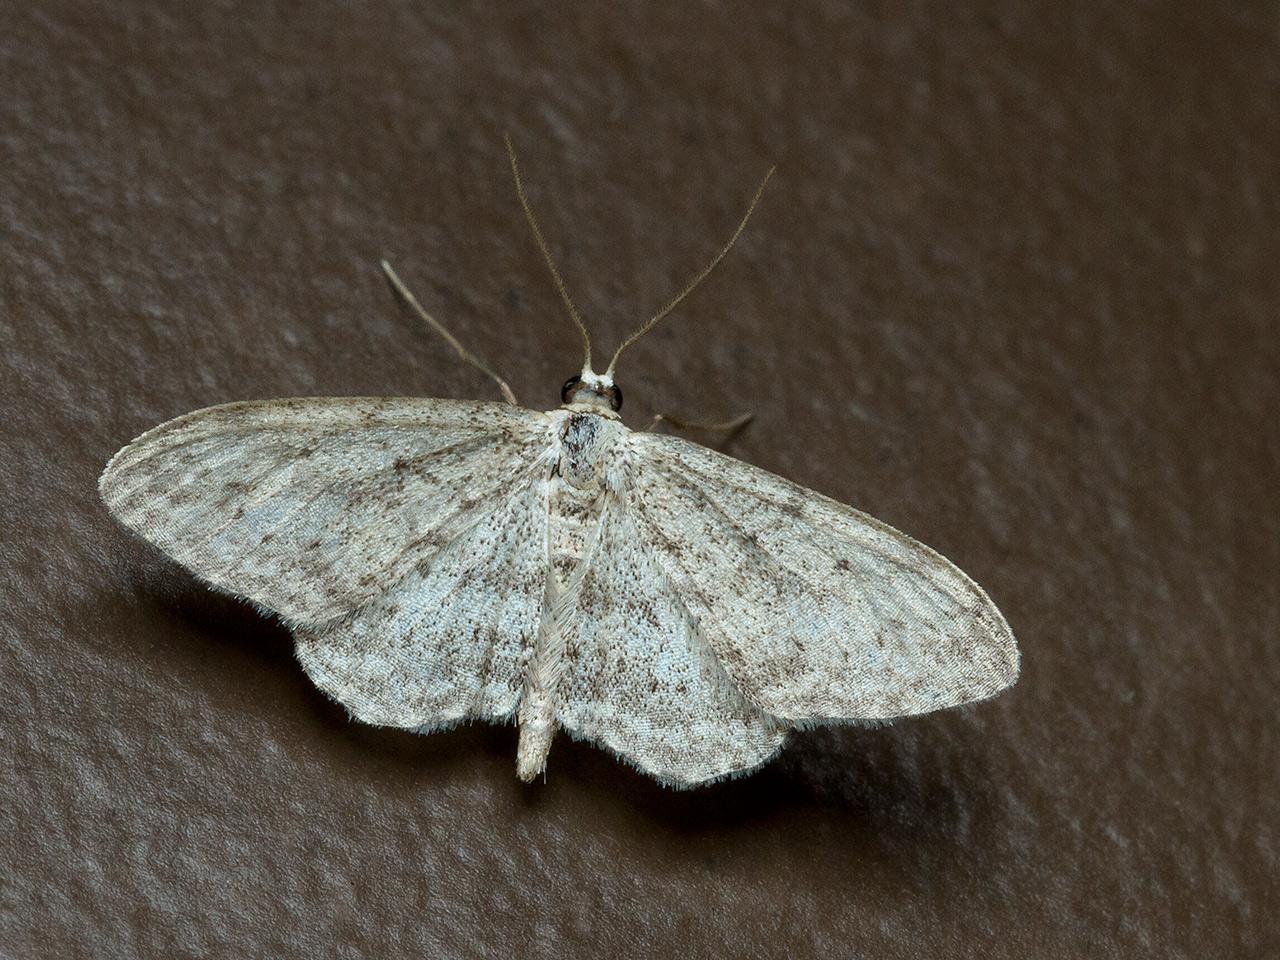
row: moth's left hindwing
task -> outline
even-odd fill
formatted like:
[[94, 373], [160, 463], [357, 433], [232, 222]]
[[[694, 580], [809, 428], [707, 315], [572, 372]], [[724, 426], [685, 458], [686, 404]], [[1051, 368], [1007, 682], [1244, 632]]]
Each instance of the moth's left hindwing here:
[[324, 625], [296, 627], [298, 659], [315, 682], [364, 722], [426, 731], [470, 718], [498, 719], [511, 716], [520, 704], [528, 662], [542, 621], [548, 576], [546, 484], [535, 465], [521, 480], [485, 502], [479, 516], [471, 515], [449, 542], [351, 614]]

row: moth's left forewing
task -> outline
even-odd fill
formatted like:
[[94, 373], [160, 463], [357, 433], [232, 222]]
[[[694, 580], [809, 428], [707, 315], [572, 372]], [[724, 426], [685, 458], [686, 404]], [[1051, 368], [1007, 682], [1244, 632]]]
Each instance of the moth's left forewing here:
[[1018, 647], [1004, 618], [981, 588], [944, 557], [884, 523], [768, 472], [675, 437], [648, 433], [630, 434], [623, 458], [627, 497], [639, 531], [692, 612], [723, 665], [749, 698], [775, 716], [798, 722], [826, 719], [884, 719], [927, 712], [991, 697], [1016, 680], [1019, 663]]
[[114, 456], [99, 481], [102, 496], [115, 518], [215, 587], [249, 599], [296, 624], [322, 624], [369, 601], [449, 543], [501, 498], [550, 465], [551, 436], [547, 415], [502, 404], [411, 398], [301, 398], [227, 404], [190, 413], [148, 431]]

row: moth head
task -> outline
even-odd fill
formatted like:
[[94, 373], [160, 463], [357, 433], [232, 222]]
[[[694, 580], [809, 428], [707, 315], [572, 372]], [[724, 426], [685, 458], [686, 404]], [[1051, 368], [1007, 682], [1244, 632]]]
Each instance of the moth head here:
[[566, 381], [561, 390], [562, 405], [589, 409], [615, 415], [620, 410], [623, 402], [622, 390], [613, 381], [609, 374], [597, 374], [589, 370], [585, 370], [580, 374], [575, 376]]

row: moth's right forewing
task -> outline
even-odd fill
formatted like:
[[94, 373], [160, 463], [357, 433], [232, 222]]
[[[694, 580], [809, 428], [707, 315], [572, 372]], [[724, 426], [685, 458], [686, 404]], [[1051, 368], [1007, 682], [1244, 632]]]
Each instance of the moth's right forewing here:
[[161, 425], [126, 446], [110, 461], [99, 482], [103, 499], [117, 519], [217, 588], [255, 601], [297, 624], [321, 624], [371, 599], [448, 542], [460, 527], [525, 477], [550, 450], [547, 415], [501, 404], [423, 399], [315, 398], [228, 404], [199, 411]]
[[948, 560], [886, 524], [770, 473], [672, 436], [632, 433], [625, 475], [636, 523], [729, 674], [755, 703], [776, 716], [795, 722], [835, 718], [884, 719], [926, 712], [990, 697], [1017, 679], [1019, 651], [1006, 621], [983, 591]]

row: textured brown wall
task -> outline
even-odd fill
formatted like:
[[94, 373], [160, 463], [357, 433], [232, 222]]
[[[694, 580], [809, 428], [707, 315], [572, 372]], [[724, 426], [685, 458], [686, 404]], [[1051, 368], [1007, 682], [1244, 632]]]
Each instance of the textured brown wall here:
[[[1260, 957], [1277, 955], [1278, 460], [1277, 371], [1280, 40], [1273, 3], [1066, 4], [1040, 1], [968, 4], [593, 4], [552, 14], [524, 5], [141, 3], [6, 4], [0, 51], [0, 503], [1, 507], [0, 955], [11, 958], [528, 956]], [[216, 401], [302, 394], [494, 395], [394, 305], [375, 265], [388, 254], [426, 302], [507, 375], [525, 403], [550, 406], [579, 357], [514, 202], [499, 139], [507, 129], [521, 147], [532, 196], [599, 341], [613, 343], [715, 250], [770, 161], [781, 170], [740, 247], [687, 308], [631, 353], [621, 373], [633, 425], [657, 408], [712, 418], [750, 407], [759, 417], [730, 452], [881, 516], [944, 551], [989, 589], [1020, 635], [1023, 680], [996, 702], [874, 730], [826, 730], [799, 736], [781, 759], [753, 777], [690, 793], [667, 792], [592, 748], [558, 741], [546, 785], [524, 788], [514, 779], [514, 730], [478, 727], [426, 738], [354, 725], [309, 685], [281, 628], [218, 596], [114, 526], [95, 496], [96, 473], [117, 446], [158, 421]]]

